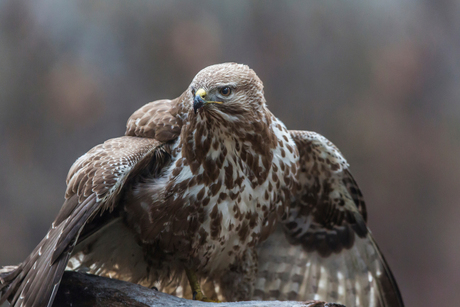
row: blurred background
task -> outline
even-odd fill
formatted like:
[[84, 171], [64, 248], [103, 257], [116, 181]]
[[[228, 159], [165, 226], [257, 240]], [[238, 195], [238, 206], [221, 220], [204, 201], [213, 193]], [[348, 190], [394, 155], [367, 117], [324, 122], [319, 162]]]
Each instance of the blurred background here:
[[95, 145], [124, 133], [126, 121], [133, 111], [152, 100], [177, 97], [184, 91], [199, 70], [210, 64], [231, 61], [249, 64], [264, 82], [269, 108], [291, 129], [312, 130], [323, 134], [338, 146], [351, 164], [351, 169], [367, 200], [370, 226], [397, 279], [407, 306], [441, 306], [460, 301], [460, 239], [460, 207], [457, 193], [460, 188], [460, 3], [454, 0], [364, 1], [146, 1], [94, 0], [88, 1], [0, 0], [0, 265], [15, 264], [23, 260], [43, 237], [62, 204], [67, 171], [75, 159]]

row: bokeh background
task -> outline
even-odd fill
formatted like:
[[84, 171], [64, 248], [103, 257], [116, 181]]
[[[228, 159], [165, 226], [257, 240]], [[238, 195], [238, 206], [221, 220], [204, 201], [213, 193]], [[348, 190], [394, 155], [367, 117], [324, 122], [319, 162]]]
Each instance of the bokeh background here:
[[325, 135], [338, 146], [347, 158], [367, 200], [370, 226], [397, 279], [407, 306], [445, 306], [460, 301], [460, 208], [459, 204], [460, 170], [460, 2], [455, 0], [277, 1], [169, 1], [74, 0], [51, 1], [0, 0], [0, 265], [21, 262], [45, 234], [62, 203], [67, 171], [75, 159], [95, 145], [124, 133], [126, 120], [134, 110], [152, 100], [175, 97], [182, 93], [199, 70], [210, 64], [228, 61], [246, 63], [255, 70], [264, 82], [266, 96], [270, 109], [292, 129], [313, 130]]

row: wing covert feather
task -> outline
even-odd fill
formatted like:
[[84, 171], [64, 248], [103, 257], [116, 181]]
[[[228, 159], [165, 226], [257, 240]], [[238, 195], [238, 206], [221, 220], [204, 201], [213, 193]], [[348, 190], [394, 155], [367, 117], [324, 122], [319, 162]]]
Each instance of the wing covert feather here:
[[[150, 162], [150, 158], [156, 153], [157, 155], [166, 153], [160, 141], [154, 139], [137, 137], [125, 136], [108, 140], [102, 144], [96, 146], [82, 156], [74, 163], [70, 169], [66, 180], [67, 184], [66, 199], [68, 199], [75, 194], [77, 194], [80, 202], [84, 198], [89, 196], [89, 194], [96, 193], [98, 201], [106, 203], [106, 207], [113, 204], [119, 191], [130, 176]], [[158, 153], [155, 149], [159, 148]]]
[[[291, 135], [297, 145], [300, 156], [300, 170], [298, 174], [298, 188], [291, 201], [290, 212], [283, 222], [289, 234], [288, 238], [292, 244], [302, 244], [307, 251], [317, 251], [324, 256], [339, 252], [343, 249], [349, 248], [353, 245], [355, 233], [362, 238], [366, 236], [367, 232], [365, 221], [365, 205], [360, 192], [348, 169], [348, 163], [337, 148], [328, 140], [317, 133], [304, 131], [291, 131]], [[358, 206], [353, 197], [358, 198], [361, 195], [360, 201]], [[349, 192], [350, 188], [355, 192], [352, 197]]]
[[186, 116], [191, 106], [185, 102], [186, 95], [191, 95], [190, 91], [186, 91], [180, 96], [173, 100], [159, 100], [148, 103], [133, 113], [127, 123], [127, 129], [125, 135], [130, 136], [135, 136], [149, 138], [154, 138], [159, 141], [166, 142], [177, 138], [180, 134], [182, 126], [183, 120]]

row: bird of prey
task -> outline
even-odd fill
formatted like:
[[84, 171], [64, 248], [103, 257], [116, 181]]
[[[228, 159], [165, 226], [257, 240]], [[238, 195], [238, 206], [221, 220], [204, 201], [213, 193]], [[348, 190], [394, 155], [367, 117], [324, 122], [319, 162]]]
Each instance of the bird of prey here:
[[177, 99], [153, 101], [138, 110], [129, 118], [125, 136], [109, 140], [95, 147], [75, 161], [68, 174], [64, 204], [45, 237], [25, 260], [17, 266], [4, 268], [0, 274], [1, 303], [7, 300], [14, 306], [34, 307], [51, 306], [65, 269], [75, 269], [167, 290], [176, 294], [206, 301], [217, 298], [228, 301], [260, 299], [265, 300], [304, 300], [317, 299], [337, 302], [351, 306], [404, 306], [395, 279], [367, 227], [365, 202], [342, 154], [329, 140], [314, 132], [290, 130], [268, 110], [261, 81], [253, 70], [243, 64], [225, 63], [206, 67], [196, 75], [188, 88]]

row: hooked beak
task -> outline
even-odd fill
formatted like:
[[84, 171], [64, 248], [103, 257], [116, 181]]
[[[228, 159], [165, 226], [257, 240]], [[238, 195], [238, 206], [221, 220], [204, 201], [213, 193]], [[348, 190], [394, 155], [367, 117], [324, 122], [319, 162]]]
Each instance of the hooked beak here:
[[193, 105], [195, 114], [197, 113], [198, 109], [202, 108], [204, 106], [205, 102], [203, 98], [205, 97], [206, 93], [203, 89], [199, 89], [196, 94], [194, 99], [194, 103]]
[[196, 114], [198, 110], [202, 108], [203, 106], [207, 104], [212, 103], [222, 104], [222, 102], [216, 101], [206, 101], [205, 99], [207, 94], [205, 90], [203, 89], [199, 89], [196, 93], [194, 98], [194, 102], [193, 105], [195, 114]]

